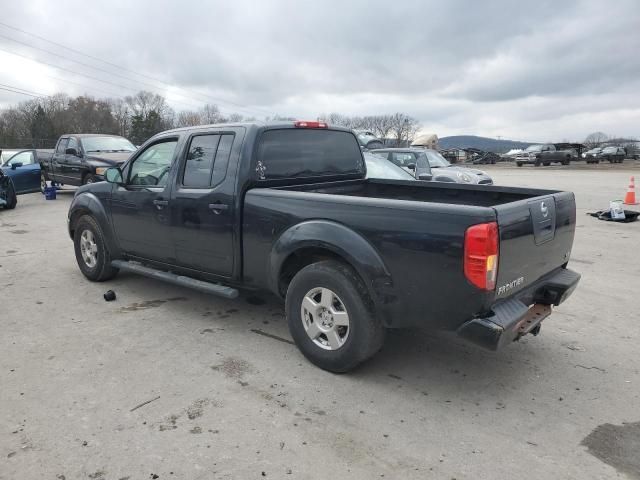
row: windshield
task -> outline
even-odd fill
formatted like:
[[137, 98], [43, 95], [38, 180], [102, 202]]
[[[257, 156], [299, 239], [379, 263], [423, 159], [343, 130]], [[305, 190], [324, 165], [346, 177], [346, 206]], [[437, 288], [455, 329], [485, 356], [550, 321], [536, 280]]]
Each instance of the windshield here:
[[431, 168], [447, 167], [451, 165], [439, 152], [427, 150], [424, 153], [427, 157]]
[[362, 132], [356, 132], [357, 137], [361, 145], [365, 145], [369, 143], [370, 141], [375, 140], [378, 138], [371, 132], [364, 132], [360, 131]]
[[371, 178], [397, 180], [416, 180], [413, 176], [401, 168], [395, 165], [383, 157], [365, 152], [364, 155], [367, 171], [366, 178]]
[[594, 148], [590, 150], [586, 153], [598, 153], [603, 149], [599, 148]]
[[82, 142], [85, 153], [96, 152], [132, 152], [136, 150], [135, 146], [128, 140], [122, 137], [97, 136], [95, 137], [86, 137], [82, 138]]
[[528, 147], [527, 147], [525, 151], [526, 152], [541, 152], [542, 148], [542, 145], [532, 145]]
[[602, 151], [605, 153], [611, 153], [616, 152], [617, 148], [618, 147], [607, 147]]

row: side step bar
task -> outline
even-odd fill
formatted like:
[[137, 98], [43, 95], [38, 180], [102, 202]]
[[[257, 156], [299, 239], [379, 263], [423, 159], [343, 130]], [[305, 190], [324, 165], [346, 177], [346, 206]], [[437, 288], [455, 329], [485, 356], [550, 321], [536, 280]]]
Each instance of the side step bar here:
[[182, 286], [203, 292], [220, 296], [231, 299], [237, 298], [239, 294], [238, 290], [224, 285], [211, 283], [172, 273], [159, 270], [138, 264], [122, 260], [112, 260], [111, 265], [115, 268], [124, 271], [130, 272]]

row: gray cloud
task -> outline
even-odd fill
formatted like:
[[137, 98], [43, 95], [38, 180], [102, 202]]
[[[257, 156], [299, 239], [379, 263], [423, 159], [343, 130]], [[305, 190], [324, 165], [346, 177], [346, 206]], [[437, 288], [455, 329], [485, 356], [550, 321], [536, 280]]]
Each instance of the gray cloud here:
[[[268, 112], [304, 116], [334, 111], [351, 114], [404, 111], [421, 119], [425, 129], [441, 134], [468, 133], [538, 139], [582, 138], [593, 129], [627, 135], [639, 135], [640, 107], [640, 63], [636, 59], [640, 46], [640, 6], [637, 1], [497, 2], [453, 1], [446, 2], [404, 1], [397, 2], [365, 1], [336, 2], [278, 1], [263, 2], [149, 1], [128, 2], [120, 0], [89, 7], [79, 0], [56, 3], [37, 0], [5, 6], [2, 21], [189, 91], [176, 92], [150, 79], [114, 69], [1, 27], [1, 33], [128, 77], [135, 77], [139, 83], [115, 77], [0, 39], [0, 47], [129, 87], [130, 91], [46, 67], [39, 80], [19, 74], [25, 60], [11, 59], [12, 70], [0, 72], [0, 82], [44, 93], [65, 90], [74, 94], [86, 92], [103, 97], [97, 88], [124, 95], [153, 83], [178, 110], [209, 100], [226, 109], [261, 116]], [[21, 97], [0, 91], [0, 106]], [[92, 87], [76, 86], [50, 78], [50, 75]], [[0, 51], [0, 60], [10, 57]]]

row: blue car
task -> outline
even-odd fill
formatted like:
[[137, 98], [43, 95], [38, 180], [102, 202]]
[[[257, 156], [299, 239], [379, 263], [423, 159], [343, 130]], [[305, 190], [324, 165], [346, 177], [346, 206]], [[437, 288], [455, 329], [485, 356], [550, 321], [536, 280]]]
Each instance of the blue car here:
[[32, 149], [26, 149], [22, 150], [3, 150], [0, 154], [0, 167], [5, 175], [11, 178], [16, 194], [23, 194], [41, 191], [43, 187], [41, 184], [41, 172], [40, 165], [37, 159], [37, 153]]

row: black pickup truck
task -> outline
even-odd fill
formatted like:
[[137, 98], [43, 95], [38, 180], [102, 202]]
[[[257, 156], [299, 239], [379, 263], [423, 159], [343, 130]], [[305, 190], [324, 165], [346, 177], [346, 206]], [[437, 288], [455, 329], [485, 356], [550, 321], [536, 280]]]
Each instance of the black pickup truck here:
[[104, 179], [104, 173], [107, 168], [123, 164], [136, 149], [130, 141], [123, 137], [112, 135], [90, 134], [65, 134], [59, 138], [54, 150], [36, 150], [37, 156], [41, 169], [41, 187], [43, 188], [47, 180], [59, 185], [73, 185], [77, 186], [96, 182]]
[[381, 349], [386, 329], [413, 326], [446, 329], [493, 351], [529, 333], [538, 334], [541, 320], [572, 293], [581, 276], [567, 268], [572, 247], [576, 217], [574, 194], [566, 192], [478, 185], [365, 179], [366, 167], [355, 133], [318, 122], [298, 122], [194, 127], [163, 132], [146, 142], [122, 167], [106, 170], [106, 181], [78, 188], [68, 213], [68, 226], [80, 270], [91, 281], [109, 280], [119, 271], [133, 272], [231, 298], [238, 296], [238, 288], [268, 290], [284, 299], [290, 333], [305, 357], [322, 368], [337, 372], [348, 371]]

